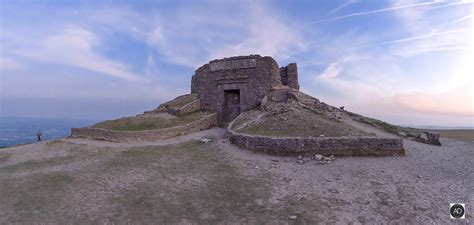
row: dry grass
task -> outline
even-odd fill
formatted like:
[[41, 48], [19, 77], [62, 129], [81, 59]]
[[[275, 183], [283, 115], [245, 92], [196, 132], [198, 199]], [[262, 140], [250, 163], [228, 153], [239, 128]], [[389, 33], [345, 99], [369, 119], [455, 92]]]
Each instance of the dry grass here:
[[[352, 126], [330, 117], [324, 114], [319, 114], [303, 109], [292, 109], [292, 110], [274, 115], [263, 116], [261, 120], [236, 130], [238, 132], [256, 135], [273, 136], [304, 137], [313, 136], [317, 137], [321, 135], [328, 137], [353, 136], [364, 136], [368, 134]], [[237, 123], [236, 127], [243, 124], [248, 121], [246, 121], [243, 116]]]
[[0, 153], [0, 163], [3, 162], [7, 161], [8, 159], [11, 155], [10, 153]]
[[190, 222], [201, 224], [242, 223], [261, 224], [275, 220], [276, 215], [283, 215], [282, 219], [286, 219], [287, 210], [294, 210], [293, 206], [278, 205], [268, 206], [270, 184], [264, 174], [248, 177], [237, 167], [232, 165], [225, 153], [213, 143], [202, 144], [195, 141], [189, 141], [178, 145], [119, 148], [90, 147], [62, 142], [57, 142], [47, 145], [48, 149], [43, 151], [66, 151], [67, 155], [15, 163], [8, 158], [0, 166], [0, 208], [7, 216], [0, 219], [0, 223], [37, 224], [47, 223], [78, 224], [121, 223], [127, 221], [137, 224], [176, 224]]
[[459, 140], [464, 141], [474, 142], [474, 129], [456, 129], [452, 130], [431, 130], [431, 132], [438, 133], [443, 137], [455, 139]]
[[159, 116], [150, 116], [152, 115], [143, 116], [127, 117], [119, 119], [106, 121], [95, 124], [93, 127], [120, 131], [133, 131], [150, 130], [167, 128], [182, 125], [200, 119], [209, 114], [208, 112], [202, 111], [197, 112], [180, 116], [174, 116], [170, 118], [163, 117]]
[[354, 118], [356, 121], [370, 125], [385, 131], [386, 132], [391, 133], [397, 135], [399, 135], [400, 129], [400, 127], [375, 119], [370, 118], [362, 116], [359, 116]]

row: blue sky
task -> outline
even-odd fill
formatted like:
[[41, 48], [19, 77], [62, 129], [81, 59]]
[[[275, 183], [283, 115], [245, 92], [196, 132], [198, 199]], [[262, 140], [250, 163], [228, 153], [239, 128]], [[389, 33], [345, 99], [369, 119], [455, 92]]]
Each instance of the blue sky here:
[[294, 62], [298, 63], [301, 90], [335, 106], [343, 105], [349, 110], [398, 124], [454, 126], [474, 126], [473, 60], [474, 54], [473, 2], [460, 0], [446, 1], [419, 1], [413, 0], [391, 1], [368, 0], [274, 1], [71, 1], [20, 1], [1, 1], [0, 59], [1, 87], [1, 116], [61, 117], [103, 119], [136, 114], [156, 107], [162, 102], [190, 91], [190, 81], [195, 69], [213, 59], [237, 55], [259, 54], [273, 56], [281, 66]]

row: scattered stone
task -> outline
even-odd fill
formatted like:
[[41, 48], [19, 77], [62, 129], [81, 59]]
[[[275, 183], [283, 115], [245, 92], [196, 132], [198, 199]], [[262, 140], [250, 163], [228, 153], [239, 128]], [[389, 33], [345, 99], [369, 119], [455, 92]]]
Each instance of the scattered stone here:
[[328, 189], [329, 192], [335, 194], [339, 194], [339, 191], [336, 189]]
[[201, 143], [207, 143], [212, 142], [212, 140], [207, 138], [203, 138], [198, 141]]
[[253, 168], [258, 169], [259, 169], [259, 166], [256, 166]]
[[325, 137], [325, 135], [319, 135], [319, 137]]
[[292, 215], [288, 217], [290, 220], [294, 220], [298, 218], [297, 217], [296, 215]]
[[303, 158], [302, 154], [301, 156], [300, 154], [297, 158], [297, 160], [302, 160]]
[[279, 160], [275, 159], [271, 159], [271, 161], [275, 162], [279, 162]]
[[417, 204], [414, 208], [415, 210], [420, 211], [427, 211], [428, 209], [428, 208], [418, 205]]
[[335, 160], [335, 157], [332, 155], [328, 157], [323, 156], [323, 160], [327, 162], [329, 162]]
[[297, 164], [304, 164], [304, 161], [302, 160], [296, 160]]
[[286, 162], [290, 162], [292, 160], [288, 159], [283, 160]]
[[384, 182], [378, 181], [371, 181], [371, 184], [374, 185], [384, 185]]
[[334, 161], [335, 159], [334, 155], [330, 155], [329, 158], [331, 161]]
[[323, 160], [323, 156], [318, 154], [316, 154], [315, 156], [314, 154], [314, 159], [318, 161], [319, 161]]

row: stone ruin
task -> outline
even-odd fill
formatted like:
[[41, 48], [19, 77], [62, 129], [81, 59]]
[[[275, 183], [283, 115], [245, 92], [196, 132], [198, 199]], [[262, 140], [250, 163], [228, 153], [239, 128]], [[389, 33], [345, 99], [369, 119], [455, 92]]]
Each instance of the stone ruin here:
[[240, 113], [254, 108], [261, 104], [264, 97], [277, 87], [284, 87], [299, 90], [298, 75], [296, 62], [280, 68], [272, 57], [255, 55], [249, 56], [240, 56], [214, 60], [198, 68], [192, 78], [191, 89], [191, 94], [197, 95], [201, 102], [203, 108], [217, 112], [218, 118], [218, 122], [221, 126], [225, 125], [235, 119]]
[[401, 138], [383, 138], [371, 136], [311, 137], [271, 137], [238, 133], [231, 129], [232, 125], [240, 114], [253, 109], [259, 109], [274, 115], [293, 107], [310, 111], [317, 114], [323, 114], [334, 115], [345, 110], [331, 106], [299, 91], [298, 74], [296, 62], [280, 68], [275, 60], [270, 56], [250, 55], [248, 56], [239, 56], [213, 60], [197, 69], [192, 77], [190, 94], [183, 95], [162, 104], [158, 108], [144, 113], [166, 113], [179, 116], [202, 110], [212, 113], [200, 120], [181, 126], [158, 130], [130, 131], [122, 132], [90, 127], [72, 129], [72, 136], [117, 141], [123, 140], [134, 141], [153, 141], [190, 133], [209, 128], [216, 125], [227, 128], [228, 137], [231, 143], [243, 148], [280, 155], [303, 154], [366, 155], [404, 155], [403, 142]]

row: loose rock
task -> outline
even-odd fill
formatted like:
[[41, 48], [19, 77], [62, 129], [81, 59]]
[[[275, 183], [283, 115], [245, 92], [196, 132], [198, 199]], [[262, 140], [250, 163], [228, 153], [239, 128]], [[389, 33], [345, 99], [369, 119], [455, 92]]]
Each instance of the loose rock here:
[[319, 161], [323, 160], [323, 156], [318, 154], [316, 154], [315, 156], [314, 154], [314, 159]]
[[201, 143], [207, 143], [212, 142], [212, 140], [207, 138], [203, 138], [198, 141]]

